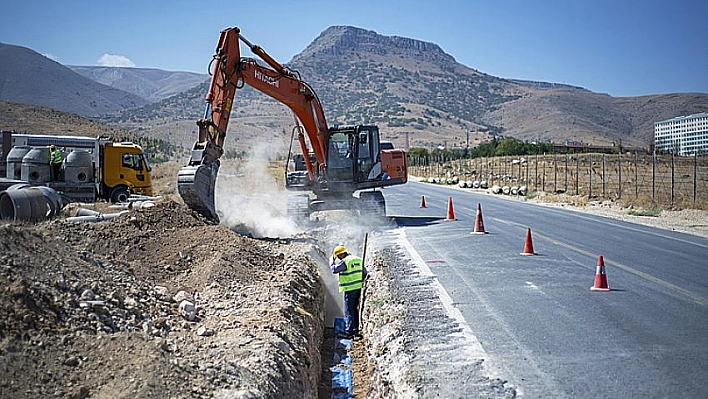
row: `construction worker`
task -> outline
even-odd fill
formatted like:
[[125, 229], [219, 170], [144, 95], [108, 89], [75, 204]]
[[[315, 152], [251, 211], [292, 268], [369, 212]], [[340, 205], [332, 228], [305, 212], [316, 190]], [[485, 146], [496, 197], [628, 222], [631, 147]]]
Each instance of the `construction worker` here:
[[51, 167], [52, 179], [54, 181], [58, 181], [62, 163], [63, 161], [63, 157], [61, 151], [57, 149], [55, 145], [51, 144], [49, 148], [50, 158], [49, 163]]
[[330, 266], [332, 273], [338, 274], [339, 284], [339, 291], [343, 293], [344, 299], [345, 321], [345, 327], [344, 336], [348, 338], [361, 337], [359, 330], [359, 306], [363, 284], [367, 272], [360, 257], [348, 253], [344, 246], [340, 245], [334, 248]]

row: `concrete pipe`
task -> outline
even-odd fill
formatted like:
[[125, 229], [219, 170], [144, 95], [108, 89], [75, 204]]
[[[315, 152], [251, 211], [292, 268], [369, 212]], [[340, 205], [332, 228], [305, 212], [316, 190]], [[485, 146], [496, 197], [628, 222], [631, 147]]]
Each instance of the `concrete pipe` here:
[[102, 214], [100, 212], [84, 208], [78, 208], [74, 216], [76, 217], [87, 216], [97, 216]]
[[126, 210], [127, 211], [122, 211], [118, 213], [114, 213], [106, 214], [99, 213], [98, 215], [86, 216], [80, 216], [70, 217], [66, 218], [66, 221], [71, 222], [100, 222], [114, 219], [124, 214], [130, 212]]
[[503, 186], [502, 189], [503, 194], [508, 195], [510, 194], [511, 190], [510, 186]]
[[19, 190], [30, 187], [34, 187], [28, 183], [19, 183], [11, 186], [6, 190], [8, 191], [15, 190]]
[[473, 188], [473, 182], [471, 180], [467, 180], [466, 183], [466, 187], [469, 188]]
[[511, 195], [518, 195], [518, 187], [516, 186], [511, 186]]
[[32, 221], [40, 221], [49, 217], [52, 212], [48, 202], [41, 191], [35, 188], [26, 188], [24, 189], [6, 190], [0, 198], [0, 218], [15, 221], [19, 220]]
[[528, 190], [527, 191], [527, 186], [523, 185], [519, 187], [518, 191], [518, 195], [525, 196]]
[[466, 181], [462, 180], [464, 181], [459, 181], [458, 186], [461, 188], [466, 188], [467, 186]]
[[51, 188], [43, 186], [36, 187], [23, 184], [16, 184], [9, 188], [0, 195], [0, 219], [11, 220], [40, 221], [57, 215], [65, 205], [59, 193]]
[[49, 187], [43, 186], [35, 187], [40, 190], [44, 196], [50, 208], [51, 213], [48, 217], [53, 217], [59, 214], [66, 204], [62, 197], [58, 192], [53, 189]]
[[480, 188], [485, 189], [489, 188], [488, 187], [488, 183], [487, 180], [482, 180], [480, 183]]
[[497, 185], [493, 185], [491, 188], [492, 193], [497, 194], [498, 194], [502, 193], [502, 189], [501, 187]]

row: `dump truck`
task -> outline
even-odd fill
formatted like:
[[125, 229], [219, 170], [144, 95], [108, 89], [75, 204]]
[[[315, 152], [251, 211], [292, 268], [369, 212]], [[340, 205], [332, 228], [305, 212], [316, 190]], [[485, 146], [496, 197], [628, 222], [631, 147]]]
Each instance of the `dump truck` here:
[[[22, 183], [34, 186], [44, 186], [52, 188], [68, 199], [78, 202], [94, 202], [100, 198], [114, 202], [126, 202], [131, 194], [152, 195], [151, 178], [151, 167], [145, 154], [140, 146], [131, 142], [115, 142], [103, 137], [60, 136], [36, 134], [20, 134], [4, 131], [0, 132], [2, 147], [2, 156], [0, 160], [0, 169], [5, 168], [4, 178], [0, 178], [0, 192], [15, 184]], [[63, 160], [59, 175], [53, 177], [49, 161], [50, 157], [49, 148], [53, 145], [62, 152]]]

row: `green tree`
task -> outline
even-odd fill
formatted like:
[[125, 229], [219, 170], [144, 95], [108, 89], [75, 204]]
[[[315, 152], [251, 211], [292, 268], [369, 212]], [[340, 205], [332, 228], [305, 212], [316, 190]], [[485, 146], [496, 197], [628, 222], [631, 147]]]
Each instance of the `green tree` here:
[[415, 158], [419, 159], [423, 158], [427, 158], [430, 156], [430, 152], [426, 148], [418, 147], [413, 147], [406, 151], [409, 158]]
[[523, 155], [525, 152], [525, 147], [524, 143], [516, 139], [509, 137], [507, 137], [502, 140], [498, 144], [495, 149], [494, 154], [496, 156], [519, 155]]

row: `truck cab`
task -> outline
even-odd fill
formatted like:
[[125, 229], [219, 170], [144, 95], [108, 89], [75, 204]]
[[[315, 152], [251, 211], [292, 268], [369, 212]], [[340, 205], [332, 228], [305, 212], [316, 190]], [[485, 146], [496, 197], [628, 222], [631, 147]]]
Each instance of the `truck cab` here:
[[111, 200], [115, 202], [119, 202], [126, 201], [130, 193], [145, 195], [152, 195], [151, 180], [151, 167], [145, 155], [140, 147], [132, 143], [109, 143], [104, 144], [100, 149], [102, 152], [102, 185], [102, 189]]

